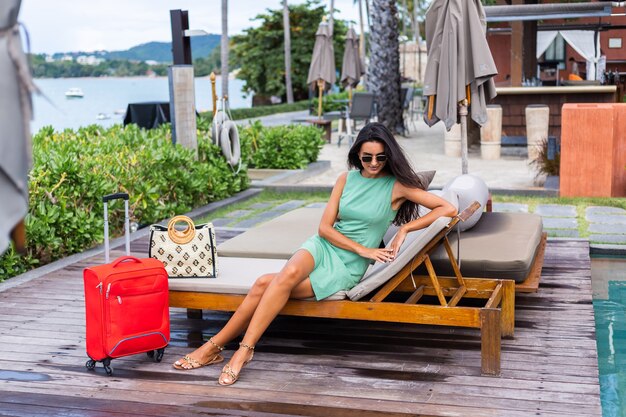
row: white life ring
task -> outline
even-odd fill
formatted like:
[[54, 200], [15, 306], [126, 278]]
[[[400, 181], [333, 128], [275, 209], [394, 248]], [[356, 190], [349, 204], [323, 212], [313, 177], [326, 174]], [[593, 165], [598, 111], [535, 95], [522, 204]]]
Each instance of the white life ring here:
[[237, 126], [234, 122], [228, 120], [223, 123], [219, 137], [219, 144], [226, 159], [231, 167], [236, 166], [239, 162], [241, 155], [240, 141]]
[[223, 111], [217, 111], [213, 119], [211, 129], [211, 137], [214, 144], [219, 146], [220, 142], [218, 132], [221, 132], [222, 127], [225, 122], [230, 120], [230, 119], [227, 113]]

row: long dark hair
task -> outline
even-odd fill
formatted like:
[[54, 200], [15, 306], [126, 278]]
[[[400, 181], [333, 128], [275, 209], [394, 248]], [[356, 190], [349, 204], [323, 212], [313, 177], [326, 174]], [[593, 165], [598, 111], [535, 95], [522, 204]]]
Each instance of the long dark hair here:
[[[380, 123], [369, 123], [361, 129], [357, 137], [348, 154], [348, 166], [351, 168], [356, 168], [362, 171], [363, 166], [359, 157], [360, 150], [363, 143], [371, 141], [381, 142], [384, 146], [384, 152], [387, 157], [387, 161], [385, 165], [384, 170], [395, 177], [400, 183], [408, 187], [412, 187], [424, 190], [428, 187], [413, 169], [396, 140], [388, 128], [384, 125]], [[418, 205], [412, 201], [406, 200], [399, 209], [393, 223], [396, 225], [401, 225], [410, 221], [416, 218], [418, 214]]]

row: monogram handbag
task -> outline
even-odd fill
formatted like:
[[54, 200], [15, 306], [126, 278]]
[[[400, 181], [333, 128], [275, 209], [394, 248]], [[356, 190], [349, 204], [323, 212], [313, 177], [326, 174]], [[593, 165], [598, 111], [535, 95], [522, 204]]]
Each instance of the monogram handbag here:
[[[212, 223], [197, 225], [187, 216], [175, 216], [169, 222], [167, 227], [156, 224], [151, 226], [149, 257], [157, 259], [163, 263], [170, 278], [213, 278], [217, 277], [217, 255], [215, 233]], [[175, 226], [179, 221], [186, 224], [185, 230], [177, 230]]]

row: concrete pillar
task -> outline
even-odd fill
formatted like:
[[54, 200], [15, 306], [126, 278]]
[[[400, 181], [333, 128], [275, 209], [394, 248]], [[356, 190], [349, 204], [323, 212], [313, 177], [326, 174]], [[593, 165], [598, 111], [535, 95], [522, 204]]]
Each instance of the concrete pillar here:
[[502, 107], [499, 105], [488, 105], [486, 111], [487, 111], [488, 121], [480, 128], [481, 138], [481, 155], [482, 159], [490, 160], [499, 159], [501, 155], [501, 143], [502, 121]]
[[172, 141], [193, 150], [197, 154], [196, 112], [195, 100], [194, 77], [193, 65], [176, 65], [168, 67], [169, 88], [170, 98], [170, 111], [172, 127]]
[[528, 105], [525, 110], [526, 122], [527, 143], [528, 157], [531, 161], [537, 159], [541, 150], [542, 142], [547, 140], [549, 127], [549, 115], [550, 111], [548, 105], [535, 104], [537, 105]]
[[444, 152], [446, 156], [455, 157], [461, 157], [461, 124], [454, 124], [450, 130], [444, 132]]

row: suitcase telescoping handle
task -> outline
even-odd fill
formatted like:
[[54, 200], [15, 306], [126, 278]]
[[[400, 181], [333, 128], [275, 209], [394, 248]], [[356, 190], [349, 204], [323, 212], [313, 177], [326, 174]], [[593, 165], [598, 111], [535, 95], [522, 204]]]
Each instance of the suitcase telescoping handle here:
[[108, 209], [108, 202], [118, 199], [124, 199], [125, 211], [125, 242], [126, 256], [130, 255], [130, 238], [129, 215], [129, 209], [128, 205], [129, 197], [128, 193], [117, 193], [104, 196], [102, 200], [104, 204], [104, 229], [105, 251], [105, 263], [110, 263], [109, 232]]

